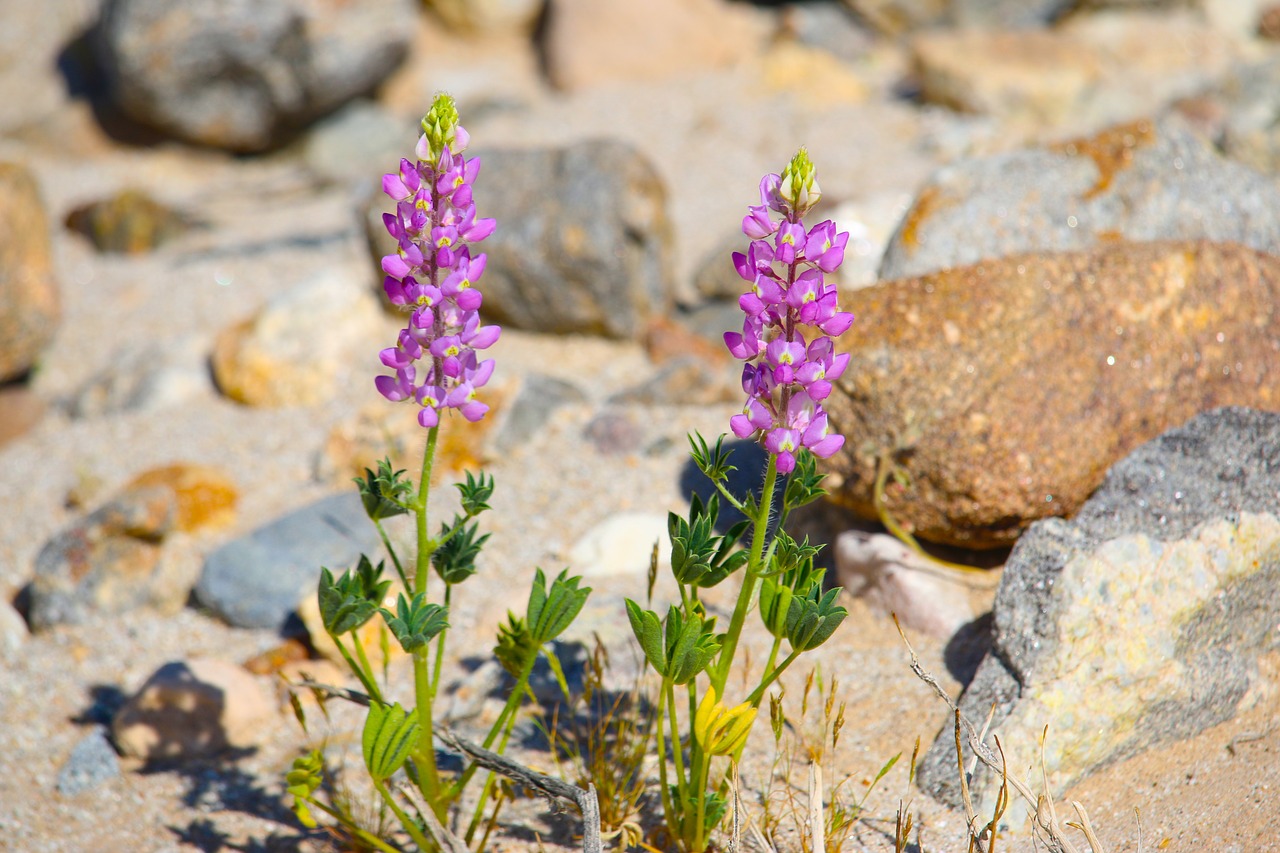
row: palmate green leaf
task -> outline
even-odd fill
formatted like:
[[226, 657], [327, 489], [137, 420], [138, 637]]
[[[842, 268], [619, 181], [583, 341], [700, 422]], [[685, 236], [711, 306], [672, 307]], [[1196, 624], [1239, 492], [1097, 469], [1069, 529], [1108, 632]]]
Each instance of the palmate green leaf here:
[[416, 710], [407, 712], [397, 703], [390, 707], [373, 701], [370, 705], [362, 736], [363, 757], [367, 768], [374, 780], [380, 782], [390, 777], [404, 764], [408, 757], [417, 746], [422, 734]]
[[385, 458], [378, 463], [378, 470], [376, 474], [366, 467], [364, 478], [353, 478], [359, 490], [364, 508], [369, 518], [375, 522], [388, 518], [407, 513], [406, 501], [413, 491], [412, 483], [403, 477], [405, 470], [393, 470], [389, 459]]
[[673, 605], [669, 609], [665, 623], [666, 674], [677, 685], [687, 684], [704, 671], [711, 660], [720, 650], [721, 644], [714, 634], [715, 619], [704, 620], [697, 614], [687, 616]]
[[566, 568], [552, 582], [550, 590], [547, 589], [545, 576], [540, 568], [535, 571], [535, 579], [531, 589], [526, 614], [526, 623], [533, 640], [540, 646], [558, 637], [572, 622], [580, 612], [592, 590], [588, 588], [579, 589], [578, 585], [583, 578], [576, 576], [570, 577]]
[[691, 455], [696, 465], [703, 474], [714, 483], [719, 483], [728, 479], [729, 475], [737, 469], [729, 463], [730, 453], [722, 447], [726, 437], [723, 433], [717, 438], [714, 448], [710, 448], [700, 433], [695, 432], [687, 437], [691, 447]]
[[385, 563], [379, 562], [375, 568], [366, 555], [361, 555], [357, 567], [344, 573], [335, 580], [329, 569], [323, 567], [318, 589], [318, 602], [323, 624], [330, 635], [339, 636], [362, 626], [377, 612], [391, 582], [382, 580]]
[[848, 614], [845, 608], [834, 603], [841, 590], [838, 586], [822, 594], [821, 584], [813, 584], [805, 595], [795, 595], [790, 602], [786, 623], [786, 636], [793, 649], [801, 652], [815, 649], [827, 641]]
[[[448, 584], [459, 584], [475, 573], [476, 569], [475, 561], [490, 534], [477, 537], [478, 524], [467, 524], [464, 517], [455, 516], [451, 525], [442, 525], [439, 540], [443, 542], [431, 556], [431, 563], [437, 574]], [[455, 528], [458, 532], [450, 534]]]
[[798, 508], [814, 501], [826, 494], [821, 485], [826, 476], [816, 471], [816, 459], [810, 451], [802, 450], [796, 454], [796, 466], [788, 477], [784, 494], [784, 506], [790, 509]]
[[747, 562], [748, 555], [743, 551], [730, 553], [751, 522], [745, 521], [737, 523], [723, 536], [716, 535], [715, 528], [719, 514], [719, 497], [715, 494], [704, 504], [698, 494], [691, 496], [689, 516], [687, 520], [674, 513], [668, 514], [668, 532], [672, 547], [671, 564], [673, 575], [679, 583], [706, 588], [714, 587]]
[[424, 646], [448, 627], [448, 613], [446, 608], [438, 604], [426, 602], [425, 593], [416, 593], [410, 601], [403, 592], [397, 597], [397, 610], [394, 614], [384, 608], [381, 611], [388, 627], [400, 643], [405, 652], [411, 652]]
[[647, 660], [660, 676], [666, 676], [666, 658], [662, 624], [656, 613], [650, 610], [642, 610], [633, 600], [625, 599], [626, 610], [635, 636]]
[[474, 517], [491, 508], [487, 502], [492, 496], [494, 489], [494, 479], [481, 473], [477, 479], [469, 472], [465, 472], [466, 482], [454, 484], [460, 493], [462, 509], [464, 514], [469, 518]]
[[506, 671], [514, 677], [518, 677], [532, 657], [537, 655], [539, 648], [529, 631], [525, 620], [509, 612], [507, 623], [499, 626], [498, 637], [494, 650], [495, 656]]

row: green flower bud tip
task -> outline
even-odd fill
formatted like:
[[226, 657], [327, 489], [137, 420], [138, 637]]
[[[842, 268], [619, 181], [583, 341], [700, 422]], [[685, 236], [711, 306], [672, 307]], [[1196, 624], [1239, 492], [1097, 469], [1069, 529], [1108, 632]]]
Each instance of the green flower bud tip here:
[[802, 216], [821, 199], [821, 190], [816, 180], [816, 171], [805, 147], [801, 147], [783, 172], [779, 192], [781, 196], [797, 215]]
[[431, 108], [421, 122], [421, 126], [429, 155], [421, 159], [435, 162], [446, 148], [456, 155], [466, 148], [469, 138], [465, 131], [458, 125], [459, 117], [454, 99], [449, 94], [441, 93], [436, 96]]

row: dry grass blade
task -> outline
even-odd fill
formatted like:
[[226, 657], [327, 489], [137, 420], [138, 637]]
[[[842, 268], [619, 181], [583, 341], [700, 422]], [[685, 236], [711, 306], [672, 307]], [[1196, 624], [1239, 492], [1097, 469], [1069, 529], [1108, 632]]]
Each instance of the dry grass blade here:
[[1089, 819], [1087, 812], [1083, 805], [1077, 801], [1072, 801], [1071, 805], [1076, 812], [1080, 819], [1078, 823], [1071, 821], [1068, 825], [1079, 829], [1085, 836], [1093, 853], [1105, 853], [1105, 849], [1097, 837]]
[[778, 853], [769, 842], [746, 810], [740, 811], [741, 800], [737, 769], [735, 765], [730, 780], [730, 784], [733, 801], [735, 805], [735, 842], [737, 839], [740, 825], [738, 815], [741, 814], [745, 819], [746, 825], [752, 839], [763, 853]]

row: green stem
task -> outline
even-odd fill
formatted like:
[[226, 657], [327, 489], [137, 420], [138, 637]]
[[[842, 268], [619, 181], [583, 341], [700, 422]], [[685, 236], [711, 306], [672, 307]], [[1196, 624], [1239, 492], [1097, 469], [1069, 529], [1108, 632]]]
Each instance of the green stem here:
[[667, 776], [667, 764], [665, 742], [664, 715], [667, 710], [666, 706], [667, 696], [665, 677], [659, 691], [659, 701], [657, 712], [656, 736], [661, 795], [663, 810], [666, 817], [668, 830], [675, 837], [679, 837], [679, 827], [674, 825], [676, 816], [672, 804]]
[[777, 480], [777, 458], [775, 454], [770, 454], [757, 516], [753, 521], [753, 530], [751, 550], [740, 593], [733, 612], [730, 625], [720, 652], [712, 682], [718, 696], [722, 698], [746, 615], [750, 608], [764, 563], [765, 547], [772, 507], [773, 495]]
[[747, 701], [754, 707], [758, 708], [765, 692], [768, 688], [802, 653], [798, 650], [792, 650], [779, 666], [768, 673], [757, 687], [748, 697]]
[[[360, 682], [371, 699], [385, 705], [381, 692], [372, 677], [372, 670], [366, 672], [356, 661], [347, 650], [343, 644], [340, 637], [335, 635], [330, 635], [340, 653]], [[356, 640], [357, 649], [361, 644]], [[362, 660], [365, 655], [361, 654]]]
[[401, 562], [389, 539], [381, 520], [376, 520], [375, 525], [385, 548], [389, 555], [400, 579], [406, 590], [410, 588], [409, 583]]
[[435, 849], [435, 847], [418, 828], [416, 824], [396, 803], [383, 782], [376, 779], [372, 779], [375, 788], [387, 804], [396, 815], [405, 830], [419, 847], [419, 849], [425, 851]]
[[[433, 741], [433, 696], [428, 666], [428, 648], [424, 647], [413, 651], [413, 664], [415, 695], [418, 717], [424, 733], [412, 757], [418, 770], [419, 786], [427, 802], [443, 823], [447, 812], [445, 799], [440, 796], [440, 782]], [[424, 451], [418, 492], [412, 504], [416, 520], [417, 549], [412, 592], [425, 594], [432, 550], [428, 532], [428, 503], [431, 476], [439, 430], [438, 425], [429, 429]]]
[[[486, 778], [481, 794], [464, 838], [465, 843], [470, 844], [483, 816], [483, 812], [493, 787], [496, 776], [495, 772], [490, 771]], [[507, 718], [500, 743], [496, 752], [500, 755], [504, 754], [516, 720], [516, 714], [514, 710]], [[524, 688], [520, 687], [518, 695], [523, 692]], [[526, 684], [528, 676], [526, 672], [524, 678]], [[495, 809], [494, 817], [496, 821], [497, 810]]]
[[764, 671], [763, 677], [768, 678], [773, 671], [781, 645], [782, 637], [775, 637], [771, 649]]
[[412, 655], [417, 713], [423, 733], [413, 755], [419, 778], [419, 786], [426, 801], [436, 814], [437, 818], [443, 823], [447, 813], [447, 801], [441, 794], [439, 773], [436, 761], [433, 738], [433, 700], [428, 672], [428, 646], [423, 646], [413, 651]]
[[679, 735], [677, 718], [675, 710], [674, 683], [668, 679], [663, 682], [667, 695], [667, 704], [670, 709], [669, 720], [672, 742], [672, 750], [677, 778], [677, 792], [682, 804], [688, 802], [688, 786], [684, 766], [682, 745]]
[[[442, 631], [438, 636], [436, 653], [431, 681], [431, 694], [432, 700], [437, 695], [442, 672], [442, 665], [445, 654], [447, 631]], [[444, 606], [447, 612], [451, 603], [452, 585], [446, 582], [445, 589]]]
[[417, 538], [416, 573], [414, 580], [414, 593], [425, 593], [427, 584], [428, 572], [433, 551], [428, 533], [428, 522], [427, 507], [430, 490], [430, 482], [439, 430], [439, 425], [429, 428], [423, 459], [418, 493], [414, 502]]

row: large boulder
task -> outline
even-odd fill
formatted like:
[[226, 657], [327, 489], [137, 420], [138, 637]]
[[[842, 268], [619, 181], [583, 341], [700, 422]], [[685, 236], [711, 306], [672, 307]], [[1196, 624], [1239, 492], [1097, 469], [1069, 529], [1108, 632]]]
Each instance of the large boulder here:
[[113, 101], [135, 120], [190, 142], [237, 151], [257, 151], [270, 147], [306, 123], [375, 88], [403, 60], [417, 10], [411, 0], [206, 0], [108, 0], [103, 7], [96, 42]]
[[[1100, 488], [1071, 522], [1054, 519], [1036, 523], [1016, 546], [1006, 566], [994, 606], [994, 643], [959, 703], [962, 711], [979, 726], [994, 705], [991, 733], [999, 737], [1012, 773], [1035, 767], [1031, 777], [1038, 781], [1041, 756], [1053, 797], [1092, 770], [1158, 744], [1183, 739], [1234, 716], [1259, 682], [1258, 657], [1277, 649], [1276, 615], [1280, 610], [1280, 495], [1276, 489], [1280, 460], [1280, 415], [1229, 407], [1203, 414], [1137, 449], [1113, 468]], [[952, 723], [948, 722], [923, 761], [918, 778], [924, 789], [956, 806], [960, 804]], [[1000, 780], [983, 770], [972, 782], [981, 813], [989, 813]]]
[[1112, 127], [1095, 135], [1049, 146], [959, 161], [938, 171], [923, 187], [885, 251], [880, 270], [881, 279], [903, 278], [1025, 252], [1075, 251], [1123, 241], [1206, 239], [1237, 242], [1274, 254], [1280, 253], [1280, 188], [1250, 168], [1221, 158], [1180, 120], [1172, 116], [1158, 123], [1144, 119]]
[[1106, 469], [1136, 446], [1205, 409], [1223, 405], [1249, 405], [1266, 409], [1280, 405], [1280, 344], [1277, 308], [1280, 298], [1280, 259], [1236, 244], [1170, 242], [1108, 245], [1091, 252], [1018, 256], [880, 285], [848, 294], [843, 302], [859, 319], [838, 345], [853, 358], [826, 405], [833, 423], [849, 440], [826, 467], [838, 475], [835, 499], [874, 519], [873, 495], [878, 463], [891, 462], [909, 477], [905, 489], [891, 482], [885, 493], [889, 511], [924, 539], [973, 547], [1009, 545], [1034, 519], [1074, 513], [1101, 481]]
[[41, 351], [51, 340], [61, 316], [60, 303], [52, 268], [52, 258], [48, 219], [33, 176], [25, 167], [9, 163], [0, 163], [0, 382], [22, 375], [33, 366]]

